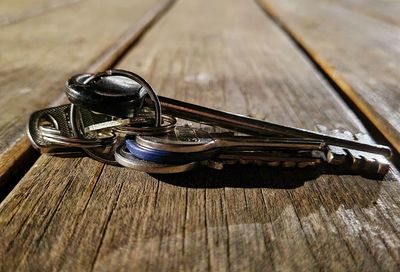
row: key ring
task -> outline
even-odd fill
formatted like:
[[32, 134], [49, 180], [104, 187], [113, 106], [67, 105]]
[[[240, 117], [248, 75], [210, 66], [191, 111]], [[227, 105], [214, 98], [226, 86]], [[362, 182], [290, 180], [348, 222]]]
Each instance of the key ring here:
[[98, 73], [87, 78], [83, 82], [83, 84], [87, 84], [96, 80], [98, 80], [104, 77], [113, 76], [120, 76], [128, 78], [140, 84], [146, 91], [152, 101], [154, 105], [155, 119], [155, 127], [161, 126], [162, 120], [162, 111], [160, 102], [158, 97], [154, 90], [147, 81], [135, 73], [123, 70], [115, 69], [111, 69], [113, 70], [108, 70], [104, 72]]

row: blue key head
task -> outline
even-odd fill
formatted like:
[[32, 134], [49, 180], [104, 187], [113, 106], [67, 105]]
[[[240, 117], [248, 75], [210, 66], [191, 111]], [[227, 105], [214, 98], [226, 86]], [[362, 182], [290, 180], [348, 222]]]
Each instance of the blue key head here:
[[132, 155], [127, 149], [125, 143], [117, 147], [115, 151], [115, 159], [120, 165], [140, 171], [157, 174], [165, 174], [180, 173], [188, 171], [193, 169], [199, 166], [199, 162], [192, 162], [181, 164], [175, 164], [159, 163], [148, 161], [142, 160]]

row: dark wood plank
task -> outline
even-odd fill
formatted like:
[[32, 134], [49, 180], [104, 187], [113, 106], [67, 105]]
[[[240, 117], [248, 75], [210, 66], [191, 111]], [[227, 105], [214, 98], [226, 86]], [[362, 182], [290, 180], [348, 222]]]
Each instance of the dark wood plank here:
[[[88, 158], [72, 159], [42, 156], [0, 206], [0, 262], [6, 270], [230, 270], [291, 270], [298, 271], [321, 270], [356, 271], [399, 270], [400, 174], [393, 168], [382, 182], [357, 176], [320, 174], [311, 170], [284, 170], [264, 168], [232, 168], [221, 172], [204, 169], [179, 175], [161, 176], [145, 174], [128, 169], [101, 164]], [[252, 1], [207, 1], [180, 1], [142, 39], [119, 66], [142, 74], [161, 94], [256, 117], [312, 129], [317, 124], [324, 124], [332, 128], [364, 130], [354, 115], [285, 35]]]
[[74, 73], [85, 71], [97, 71], [107, 69], [150, 25], [159, 15], [171, 5], [172, 0], [152, 1], [145, 2], [119, 0], [98, 5], [97, 2], [87, 1], [48, 13], [20, 23], [3, 27], [0, 31], [3, 41], [7, 41], [0, 44], [0, 50], [8, 54], [3, 54], [0, 63], [0, 81], [2, 85], [0, 107], [0, 136], [3, 140], [0, 144], [0, 186], [5, 184], [16, 172], [20, 172], [32, 153], [29, 142], [25, 137], [25, 131], [26, 123], [31, 112], [47, 106], [52, 102], [56, 104], [64, 101], [63, 88], [65, 80]]
[[343, 5], [343, 1], [315, 1], [307, 0], [295, 1], [258, 0], [268, 13], [281, 23], [286, 29], [355, 104], [380, 131], [394, 147], [398, 151], [400, 151], [400, 88], [398, 72], [400, 68], [399, 46], [400, 28], [395, 24], [389, 24], [385, 21], [359, 12], [355, 12], [347, 6]]

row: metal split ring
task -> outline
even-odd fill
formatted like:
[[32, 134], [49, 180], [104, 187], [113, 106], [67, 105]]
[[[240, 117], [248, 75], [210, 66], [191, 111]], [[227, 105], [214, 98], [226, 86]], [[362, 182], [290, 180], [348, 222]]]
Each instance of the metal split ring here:
[[156, 127], [149, 127], [127, 126], [122, 126], [116, 127], [113, 129], [114, 131], [122, 134], [127, 136], [136, 135], [156, 135], [163, 134], [167, 133], [171, 131], [175, 128], [177, 121], [175, 117], [164, 115], [162, 117], [162, 122], [160, 126]]

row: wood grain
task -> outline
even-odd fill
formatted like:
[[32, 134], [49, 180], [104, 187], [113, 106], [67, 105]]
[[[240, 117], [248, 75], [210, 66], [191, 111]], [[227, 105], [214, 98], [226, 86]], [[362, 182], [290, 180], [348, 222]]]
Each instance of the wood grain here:
[[[57, 104], [66, 102], [63, 93], [64, 82], [72, 74], [85, 71], [92, 72], [108, 69], [134, 41], [138, 39], [154, 20], [174, 2], [170, 0], [163, 1], [149, 1], [144, 4], [133, 1], [117, 1], [102, 5], [89, 1], [38, 17], [27, 22], [6, 27], [0, 30], [3, 39], [8, 42], [0, 44], [0, 49], [4, 57], [0, 60], [2, 77], [0, 78], [2, 99], [0, 103], [0, 135], [4, 140], [0, 145], [0, 186], [8, 182], [15, 172], [22, 171], [21, 165], [27, 164], [31, 151], [29, 142], [25, 137], [25, 127], [30, 113], [46, 106], [50, 103]], [[88, 25], [85, 31], [81, 31], [83, 25]], [[98, 27], [99, 17], [103, 23]], [[30, 52], [26, 55], [21, 55], [21, 52]]]
[[[357, 176], [321, 174], [313, 170], [287, 170], [251, 167], [231, 168], [221, 171], [204, 169], [177, 175], [150, 175], [124, 168], [105, 165], [88, 158], [74, 159], [41, 156], [32, 168], [0, 206], [0, 256], [1, 270], [94, 270], [98, 271], [131, 270], [249, 271], [272, 270], [312, 271], [325, 270], [395, 271], [399, 269], [400, 174], [393, 168], [382, 181], [372, 180]], [[308, 60], [253, 1], [191, 1], [178, 2], [141, 40], [119, 66], [139, 73], [151, 82], [160, 94], [273, 121], [312, 129], [317, 124], [324, 124], [328, 127], [364, 131], [359, 121], [317, 72]]]
[[353, 12], [357, 12], [378, 20], [382, 21], [388, 24], [391, 24], [396, 26], [400, 26], [400, 16], [399, 18], [400, 10], [400, 2], [396, 0], [378, 0], [380, 1], [372, 0], [334, 0], [339, 4], [349, 9]]
[[400, 149], [400, 93], [398, 72], [400, 68], [400, 58], [398, 53], [400, 48], [400, 29], [398, 25], [388, 23], [384, 21], [352, 10], [340, 3], [344, 1], [320, 1], [316, 2], [311, 0], [291, 1], [259, 0], [260, 4], [267, 12], [283, 25], [286, 30], [309, 54], [313, 59], [339, 87], [356, 105], [360, 110], [381, 132], [399, 153]]
[[38, 1], [28, 0], [21, 0], [15, 1], [12, 0], [8, 1], [0, 1], [0, 27], [4, 25], [13, 24], [42, 14], [69, 5], [77, 3], [82, 0], [42, 0]]

